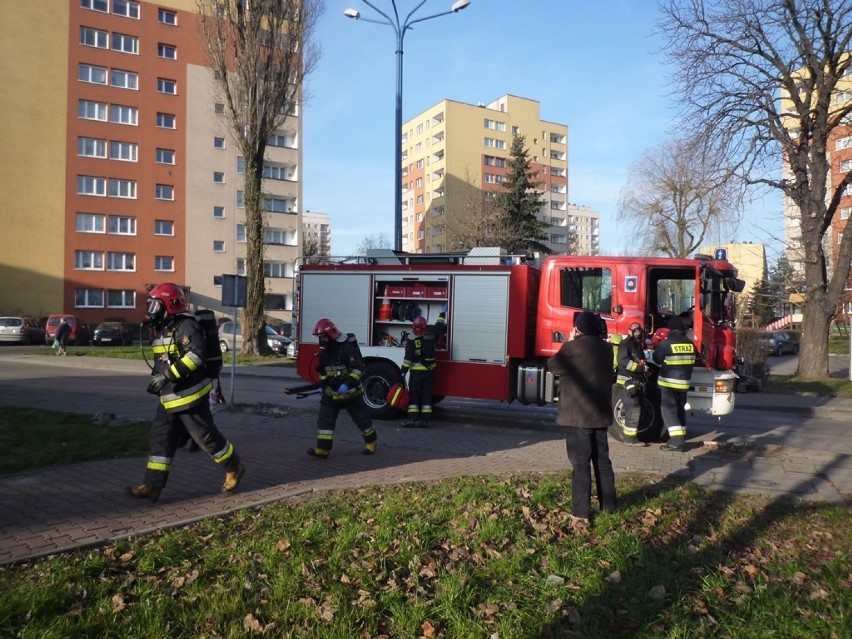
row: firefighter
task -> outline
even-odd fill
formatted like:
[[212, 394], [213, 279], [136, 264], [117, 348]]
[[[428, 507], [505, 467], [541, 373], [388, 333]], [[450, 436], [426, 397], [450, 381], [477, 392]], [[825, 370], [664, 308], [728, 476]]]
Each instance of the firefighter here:
[[223, 493], [229, 493], [236, 489], [245, 471], [233, 444], [220, 433], [214, 423], [208, 396], [212, 389], [212, 381], [207, 377], [205, 366], [207, 346], [204, 331], [194, 315], [187, 310], [185, 295], [181, 288], [171, 283], [162, 283], [149, 290], [145, 323], [152, 325], [154, 364], [147, 391], [159, 397], [158, 407], [149, 435], [150, 449], [144, 483], [130, 488], [129, 493], [136, 498], [156, 501], [167, 482], [172, 460], [179, 445], [185, 442], [186, 433], [225, 470], [225, 479], [221, 489]]
[[346, 410], [361, 432], [364, 440], [363, 454], [370, 455], [376, 452], [377, 436], [372, 421], [363, 404], [362, 397], [364, 391], [362, 383], [364, 363], [355, 335], [343, 335], [330, 319], [322, 318], [316, 324], [312, 334], [318, 338], [320, 348], [317, 369], [319, 376], [321, 392], [320, 405], [317, 422], [317, 441], [315, 447], [308, 449], [307, 454], [320, 459], [327, 459], [332, 448], [334, 432], [338, 415], [342, 408]]
[[645, 360], [644, 349], [645, 332], [641, 324], [634, 322], [629, 327], [629, 335], [618, 344], [617, 353], [617, 371], [616, 388], [621, 397], [624, 410], [624, 423], [622, 433], [622, 442], [629, 445], [645, 445], [637, 440], [638, 429], [641, 419], [641, 409], [645, 391], [648, 368]]
[[422, 315], [418, 315], [412, 322], [413, 337], [409, 338], [406, 342], [404, 359], [401, 368], [403, 379], [410, 370], [408, 386], [410, 395], [407, 417], [401, 424], [404, 428], [416, 427], [427, 428], [432, 414], [432, 407], [434, 372], [436, 366], [435, 355], [435, 336], [427, 330], [427, 321]]
[[669, 436], [668, 441], [661, 446], [661, 450], [681, 452], [685, 451], [687, 393], [690, 386], [690, 381], [696, 357], [696, 348], [686, 335], [684, 323], [680, 317], [674, 316], [668, 322], [669, 335], [656, 346], [653, 355], [653, 360], [660, 368], [657, 382], [660, 392], [660, 412]]

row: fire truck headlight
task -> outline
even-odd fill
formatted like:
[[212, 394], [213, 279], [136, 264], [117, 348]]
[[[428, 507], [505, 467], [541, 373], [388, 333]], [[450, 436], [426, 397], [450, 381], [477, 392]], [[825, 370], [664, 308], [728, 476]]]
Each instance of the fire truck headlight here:
[[731, 379], [719, 379], [715, 380], [715, 392], [718, 394], [734, 393], [735, 379]]

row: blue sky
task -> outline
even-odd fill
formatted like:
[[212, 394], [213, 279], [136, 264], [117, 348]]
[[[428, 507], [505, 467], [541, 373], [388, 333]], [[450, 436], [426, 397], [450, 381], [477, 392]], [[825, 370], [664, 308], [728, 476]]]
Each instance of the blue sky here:
[[[637, 253], [632, 236], [616, 219], [618, 193], [627, 180], [629, 165], [666, 138], [676, 113], [659, 39], [653, 33], [657, 12], [654, 0], [473, 0], [464, 11], [416, 24], [404, 39], [403, 122], [445, 98], [473, 104], [490, 102], [507, 93], [540, 101], [542, 119], [569, 126], [569, 201], [591, 207], [600, 214], [602, 254]], [[328, 214], [332, 221], [332, 253], [351, 255], [366, 236], [393, 236], [394, 116], [396, 85], [395, 34], [390, 27], [345, 18], [342, 11], [351, 6], [367, 17], [379, 17], [361, 0], [328, 0], [316, 34], [323, 58], [307, 82], [308, 98], [303, 110], [303, 208]], [[781, 232], [781, 197], [773, 193], [750, 208], [736, 233], [712, 241], [751, 241], [777, 245]], [[414, 17], [421, 17], [448, 10], [453, 0], [427, 0]], [[401, 14], [407, 14], [420, 0], [396, 0]], [[374, 5], [390, 10], [390, 0], [373, 0]], [[768, 257], [774, 262], [772, 246]]]

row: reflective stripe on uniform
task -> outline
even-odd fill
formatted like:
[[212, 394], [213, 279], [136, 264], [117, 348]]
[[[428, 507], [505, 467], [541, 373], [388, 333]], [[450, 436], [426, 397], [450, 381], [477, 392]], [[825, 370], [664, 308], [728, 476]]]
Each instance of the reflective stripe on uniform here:
[[212, 383], [206, 377], [202, 382], [188, 389], [182, 390], [180, 394], [169, 394], [161, 396], [161, 404], [166, 410], [178, 408], [186, 406], [196, 401], [200, 398], [205, 397], [212, 391]]
[[690, 381], [676, 378], [660, 377], [658, 378], [658, 386], [678, 390], [689, 390], [690, 386]]
[[331, 441], [333, 438], [334, 430], [317, 430], [317, 440], [326, 440]]
[[155, 471], [169, 472], [172, 459], [170, 457], [158, 456], [148, 456], [147, 469]]
[[228, 460], [232, 455], [234, 451], [234, 447], [230, 442], [226, 442], [225, 447], [216, 453], [212, 455], [215, 462], [221, 464]]

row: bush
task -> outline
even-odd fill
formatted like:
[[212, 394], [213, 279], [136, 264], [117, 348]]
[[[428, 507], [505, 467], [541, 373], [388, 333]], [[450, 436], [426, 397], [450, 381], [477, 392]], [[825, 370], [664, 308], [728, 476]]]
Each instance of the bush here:
[[747, 328], [737, 329], [737, 338], [736, 347], [737, 355], [741, 357], [747, 362], [754, 364], [758, 364], [763, 363], [767, 360], [768, 352], [764, 341], [769, 338], [769, 333], [763, 330]]

